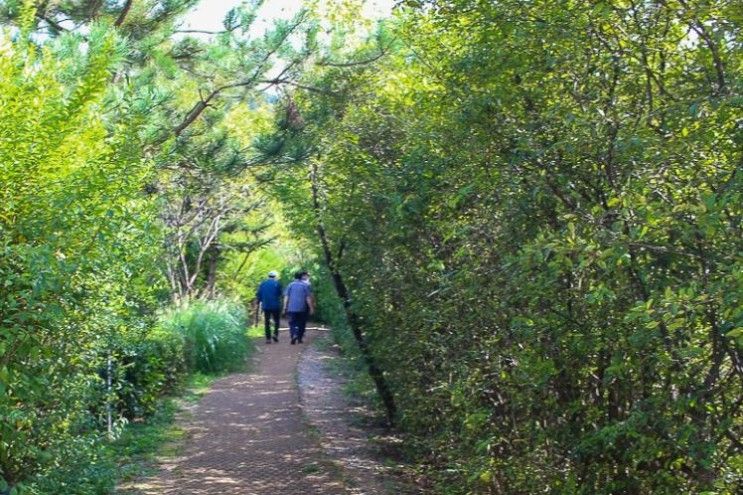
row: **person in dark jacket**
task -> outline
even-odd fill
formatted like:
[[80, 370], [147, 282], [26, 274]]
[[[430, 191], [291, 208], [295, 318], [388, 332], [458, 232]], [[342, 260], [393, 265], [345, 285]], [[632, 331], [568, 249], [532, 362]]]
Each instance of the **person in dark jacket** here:
[[[258, 288], [256, 294], [256, 300], [260, 305], [264, 314], [266, 343], [270, 345], [272, 338], [274, 342], [278, 342], [278, 334], [280, 323], [280, 314], [282, 307], [282, 288], [281, 284], [277, 279], [277, 274], [274, 270], [268, 274], [268, 278], [261, 283]], [[271, 334], [271, 322], [272, 318], [275, 325], [273, 336]]]

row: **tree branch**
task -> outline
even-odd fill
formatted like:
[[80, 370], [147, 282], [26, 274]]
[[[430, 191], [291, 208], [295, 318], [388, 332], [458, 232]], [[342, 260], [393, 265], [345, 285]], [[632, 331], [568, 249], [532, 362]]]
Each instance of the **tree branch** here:
[[332, 62], [328, 60], [318, 62], [317, 66], [323, 66], [339, 68], [346, 68], [370, 64], [384, 57], [387, 53], [386, 47], [385, 49], [380, 50], [380, 52], [372, 57], [365, 60], [344, 62]]
[[267, 84], [270, 86], [284, 84], [288, 85], [302, 89], [312, 92], [327, 95], [332, 95], [336, 94], [335, 92], [316, 87], [310, 86], [300, 83], [286, 79], [280, 78], [273, 78], [275, 79], [263, 80], [259, 80], [256, 82]]
[[69, 30], [60, 25], [58, 22], [48, 16], [44, 13], [36, 12], [36, 17], [44, 21], [54, 30], [58, 32], [68, 32]]
[[120, 27], [124, 22], [133, 4], [133, 0], [127, 0], [122, 10], [114, 23], [114, 27]]
[[[229, 89], [240, 87], [244, 87], [261, 82], [258, 79], [267, 62], [278, 50], [289, 37], [303, 21], [300, 19], [291, 27], [277, 43], [274, 47], [267, 51], [249, 78], [241, 82], [225, 85], [217, 88], [212, 91], [206, 99], [202, 99], [194, 105], [180, 124], [173, 129], [173, 135], [178, 136], [196, 120], [203, 112], [207, 107], [209, 102], [216, 97], [222, 92]], [[167, 139], [167, 134], [158, 142], [158, 144]], [[285, 69], [282, 74], [287, 70]]]
[[204, 30], [194, 29], [186, 29], [172, 31], [175, 33], [188, 34], [208, 34], [213, 35], [229, 33], [233, 32], [238, 26], [233, 27], [235, 28], [225, 30], [217, 31]]

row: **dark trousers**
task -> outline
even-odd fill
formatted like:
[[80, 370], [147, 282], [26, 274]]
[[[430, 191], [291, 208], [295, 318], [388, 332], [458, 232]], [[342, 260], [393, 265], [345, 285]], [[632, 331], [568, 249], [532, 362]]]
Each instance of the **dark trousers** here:
[[289, 323], [291, 338], [294, 339], [302, 340], [304, 335], [307, 321], [308, 314], [305, 310], [305, 312], [288, 312]]
[[271, 339], [271, 319], [273, 319], [275, 325], [274, 336], [278, 336], [279, 329], [280, 323], [280, 310], [264, 310], [265, 329], [265, 333], [266, 339]]

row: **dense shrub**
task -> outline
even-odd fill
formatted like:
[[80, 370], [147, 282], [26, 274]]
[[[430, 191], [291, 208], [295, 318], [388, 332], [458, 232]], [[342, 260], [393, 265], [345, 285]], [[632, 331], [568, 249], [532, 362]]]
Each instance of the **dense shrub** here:
[[[114, 354], [114, 376], [116, 403], [116, 409], [128, 419], [147, 416], [153, 413], [160, 397], [175, 390], [189, 370], [186, 359], [186, 340], [180, 332], [169, 330], [157, 325], [144, 336], [121, 341]], [[101, 375], [105, 376], [107, 369], [101, 369]]]
[[[22, 31], [0, 31], [0, 485], [14, 485], [35, 475], [62, 467], [70, 453], [83, 463], [95, 458], [101, 431], [100, 415], [106, 404], [106, 391], [99, 373], [116, 341], [132, 329], [145, 327], [150, 313], [157, 307], [162, 278], [159, 273], [143, 269], [156, 263], [159, 243], [153, 205], [140, 195], [152, 164], [140, 157], [137, 119], [100, 119], [106, 88], [119, 53], [115, 35], [103, 26], [93, 27], [85, 38], [71, 36], [42, 50], [25, 38], [35, 18], [31, 2], [24, 2]], [[122, 131], [112, 135], [107, 124]]]
[[[79, 412], [68, 436], [64, 436], [58, 441], [49, 440], [45, 449], [27, 461], [34, 472], [26, 487], [30, 493], [108, 494], [115, 480], [115, 461], [105, 449], [107, 416], [110, 407], [116, 436], [125, 428], [128, 420], [146, 418], [158, 412], [163, 396], [176, 390], [190, 372], [219, 372], [238, 369], [244, 364], [251, 347], [245, 335], [245, 314], [239, 305], [225, 301], [193, 302], [186, 306], [164, 311], [152, 325], [135, 332], [123, 333], [105, 349], [91, 355], [91, 359], [98, 364], [98, 373], [60, 384], [62, 393], [77, 393], [82, 407], [87, 406], [87, 410]], [[45, 415], [39, 414], [37, 421], [53, 434], [60, 431], [54, 424], [70, 414], [61, 410], [53, 415], [51, 411]], [[106, 390], [110, 372], [111, 391]], [[87, 395], [80, 396], [80, 390], [87, 390]]]
[[[149, 330], [119, 339], [111, 348], [112, 399], [115, 413], [129, 419], [151, 415], [155, 410], [161, 397], [176, 390], [187, 374], [196, 372], [211, 373], [237, 370], [243, 366], [252, 346], [246, 337], [246, 317], [244, 309], [235, 303], [223, 301], [196, 301], [181, 307], [171, 308], [162, 312]], [[107, 355], [100, 360], [101, 366], [99, 370], [101, 387], [105, 386], [108, 372]], [[100, 415], [106, 411], [99, 410]]]
[[[549, 494], [618, 494], [739, 493], [743, 480], [741, 397], [743, 393], [741, 242], [741, 93], [743, 89], [742, 34], [738, 2], [498, 1], [455, 0], [444, 2], [408, 2], [388, 58], [347, 78], [348, 68], [323, 68], [308, 77], [307, 85], [326, 89], [333, 97], [318, 97], [317, 91], [294, 97], [305, 123], [301, 133], [276, 132], [310, 157], [277, 187], [297, 231], [310, 239], [322, 235], [324, 254], [344, 281], [356, 325], [394, 393], [400, 424], [417, 439], [411, 450], [431, 468], [440, 493]], [[355, 59], [342, 51], [327, 59]]]

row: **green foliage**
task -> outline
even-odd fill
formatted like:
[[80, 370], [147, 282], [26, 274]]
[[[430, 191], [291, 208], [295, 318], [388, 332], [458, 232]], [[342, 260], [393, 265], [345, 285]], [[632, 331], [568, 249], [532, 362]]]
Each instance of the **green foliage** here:
[[[104, 493], [112, 482], [101, 459], [110, 417], [115, 437], [128, 422], [157, 412], [159, 397], [174, 390], [185, 374], [198, 364], [205, 369], [232, 368], [246, 347], [231, 329], [240, 324], [239, 314], [216, 308], [218, 329], [208, 328], [188, 336], [156, 327], [155, 314], [169, 296], [163, 266], [164, 227], [159, 218], [163, 207], [155, 196], [157, 167], [149, 140], [156, 122], [148, 104], [164, 97], [152, 88], [146, 88], [147, 70], [136, 85], [121, 80], [121, 66], [136, 62], [136, 50], [157, 51], [146, 41], [163, 33], [131, 32], [126, 45], [108, 20], [109, 10], [92, 22], [80, 2], [53, 3], [43, 14], [33, 10], [34, 2], [10, 2], [2, 13], [17, 21], [20, 29], [3, 27], [0, 36], [0, 486], [23, 487], [43, 493]], [[133, 30], [166, 25], [187, 2], [169, 2], [169, 12], [139, 10], [144, 4], [136, 1], [126, 25]], [[54, 32], [52, 37], [39, 36], [41, 19], [68, 16], [76, 22], [88, 18], [86, 29]], [[225, 358], [204, 354], [222, 348], [221, 338], [234, 344]], [[195, 318], [213, 317], [194, 312]]]
[[[265, 222], [261, 215], [246, 216], [262, 205], [250, 196], [250, 180], [238, 175], [249, 164], [234, 136], [252, 132], [252, 127], [229, 120], [232, 114], [243, 115], [249, 101], [252, 109], [266, 104], [257, 88], [278, 58], [299, 55], [287, 39], [308, 27], [303, 14], [256, 38], [250, 28], [261, 2], [247, 2], [230, 12], [223, 33], [209, 40], [174, 36], [179, 17], [198, 2], [194, 0], [152, 0], [117, 2], [14, 0], [0, 3], [0, 271], [0, 488], [22, 486], [23, 480], [55, 479], [64, 456], [68, 465], [90, 466], [90, 477], [78, 470], [81, 494], [95, 481], [96, 459], [109, 421], [117, 432], [127, 420], [155, 414], [160, 395], [171, 392], [186, 373], [194, 369], [217, 370], [238, 368], [248, 348], [240, 335], [244, 319], [234, 308], [211, 306], [171, 312], [186, 331], [156, 321], [155, 314], [169, 300], [219, 296], [216, 283], [223, 256], [248, 254], [265, 243], [261, 236]], [[76, 489], [59, 484], [59, 492], [71, 493]], [[281, 73], [288, 79], [297, 69]]]
[[[186, 388], [187, 393], [209, 380], [202, 373], [215, 373], [242, 369], [252, 347], [245, 336], [244, 313], [238, 306], [225, 302], [194, 302], [187, 307], [170, 310], [162, 314], [146, 335], [123, 337], [110, 347], [112, 387], [109, 397], [105, 397], [105, 389], [101, 387], [99, 401], [87, 407], [99, 407], [105, 403], [113, 405], [118, 424], [114, 441], [105, 441], [102, 432], [80, 430], [83, 435], [69, 438], [43, 453], [48, 462], [37, 467], [33, 477], [22, 485], [24, 493], [39, 494], [66, 493], [84, 495], [111, 493], [114, 485], [140, 475], [154, 460], [153, 456], [180, 438], [179, 430], [171, 427], [176, 406], [171, 398], [162, 397], [183, 392], [184, 379], [190, 375]], [[107, 373], [104, 362], [100, 372], [104, 380]], [[100, 407], [98, 415], [104, 414], [106, 409]]]
[[[146, 420], [128, 424], [113, 441], [103, 442], [85, 447], [79, 444], [71, 446], [64, 454], [64, 466], [54, 465], [47, 470], [38, 473], [30, 483], [24, 485], [22, 492], [34, 495], [42, 495], [64, 493], [83, 495], [111, 494], [115, 487], [122, 488], [129, 482], [154, 473], [158, 457], [175, 455], [180, 447], [185, 432], [174, 424], [175, 416], [180, 406], [179, 398], [167, 397], [160, 400], [156, 409]], [[197, 400], [204, 392], [215, 376], [208, 376], [196, 373], [190, 376], [178, 392], [183, 400], [190, 401]], [[79, 451], [75, 451], [71, 447], [83, 448], [83, 452], [94, 450], [95, 456], [81, 456]]]
[[[186, 375], [195, 369], [188, 365], [187, 341], [180, 332], [164, 328], [156, 323], [153, 328], [144, 335], [127, 336], [114, 342], [109, 349], [112, 360], [111, 374], [113, 383], [113, 397], [108, 400], [115, 406], [116, 411], [129, 420], [146, 417], [156, 413], [160, 398], [164, 395], [174, 393]], [[107, 369], [102, 367], [99, 372], [103, 376], [107, 375]]]
[[[319, 67], [307, 75], [306, 84], [335, 90], [333, 96], [301, 92], [294, 97], [305, 125], [300, 133], [278, 126], [276, 134], [292, 149], [303, 149], [312, 157], [285, 171], [272, 186], [285, 201], [294, 230], [310, 240], [323, 225], [372, 349], [395, 390], [404, 429], [413, 434], [411, 451], [427, 464], [442, 493], [736, 493], [741, 487], [741, 349], [736, 328], [741, 327], [741, 93], [743, 77], [740, 16], [730, 15], [735, 2], [462, 2], [409, 2], [392, 27], [398, 40], [387, 57], [368, 65]], [[313, 205], [307, 175], [314, 178], [319, 205]]]
[[[111, 135], [99, 116], [110, 71], [118, 56], [116, 37], [104, 27], [94, 26], [85, 41], [71, 35], [40, 49], [21, 37], [13, 41], [7, 31], [0, 35], [0, 247], [0, 284], [0, 431], [0, 477], [12, 485], [39, 470], [47, 469], [72, 452], [94, 456], [98, 425], [97, 410], [106, 402], [98, 373], [110, 342], [123, 334], [140, 332], [159, 295], [161, 275], [143, 269], [156, 259], [157, 234], [153, 210], [139, 193], [150, 172], [148, 162], [142, 160], [136, 136], [137, 120], [134, 115], [106, 124], [119, 131]], [[60, 57], [63, 50], [74, 50], [75, 58]]]
[[[116, 435], [129, 420], [157, 413], [159, 396], [174, 390], [187, 372], [239, 369], [248, 351], [243, 311], [232, 303], [185, 301], [231, 293], [247, 299], [266, 270], [311, 269], [322, 317], [342, 332], [347, 314], [332, 293], [329, 272], [298, 254], [324, 231], [325, 251], [346, 283], [355, 326], [395, 393], [412, 452], [427, 466], [442, 493], [668, 494], [683, 493], [733, 494], [743, 482], [740, 403], [742, 379], [741, 138], [743, 67], [740, 8], [735, 1], [403, 1], [395, 21], [374, 26], [359, 21], [356, 2], [345, 3], [320, 22], [318, 4], [255, 39], [251, 30], [260, 1], [235, 8], [212, 40], [171, 37], [178, 18], [195, 0], [149, 0], [140, 2], [5, 2], [0, 5], [0, 32], [0, 489], [25, 487], [39, 493], [104, 493], [111, 488], [111, 461], [102, 451], [109, 416]], [[262, 248], [269, 222], [254, 197], [255, 182], [268, 183], [272, 209], [280, 202], [293, 233], [290, 246]], [[284, 85], [298, 89], [277, 99], [275, 132], [265, 137], [267, 100], [261, 90]], [[161, 310], [170, 295], [180, 307]]]

